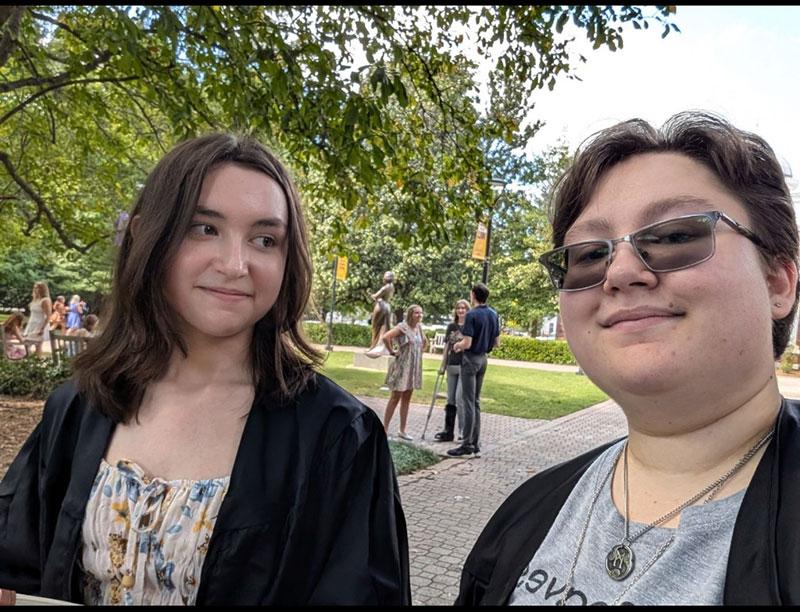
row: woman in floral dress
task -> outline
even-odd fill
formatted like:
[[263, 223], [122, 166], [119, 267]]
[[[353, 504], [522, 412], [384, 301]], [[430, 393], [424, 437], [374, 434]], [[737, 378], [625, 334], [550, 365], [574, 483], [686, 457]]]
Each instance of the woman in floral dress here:
[[[392, 392], [384, 414], [384, 428], [387, 432], [397, 404], [400, 403], [400, 423], [399, 438], [412, 441], [413, 437], [406, 432], [407, 421], [411, 396], [414, 389], [420, 389], [422, 385], [422, 354], [428, 342], [424, 335], [421, 322], [423, 314], [422, 308], [415, 304], [407, 309], [405, 320], [383, 335], [383, 339], [386, 345], [396, 357], [388, 371], [385, 384]], [[391, 348], [393, 339], [399, 346], [398, 350]]]

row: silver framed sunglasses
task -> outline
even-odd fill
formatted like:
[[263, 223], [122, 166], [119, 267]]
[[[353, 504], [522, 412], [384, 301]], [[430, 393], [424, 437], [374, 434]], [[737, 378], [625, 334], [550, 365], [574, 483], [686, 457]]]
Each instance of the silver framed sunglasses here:
[[688, 268], [706, 261], [712, 257], [715, 251], [715, 228], [720, 220], [761, 248], [767, 248], [756, 234], [719, 210], [694, 214], [690, 214], [648, 225], [620, 238], [591, 240], [563, 246], [545, 253], [539, 257], [539, 261], [547, 270], [556, 289], [560, 291], [576, 291], [596, 287], [604, 282], [616, 245], [621, 242], [628, 242], [645, 267], [654, 272], [668, 272]]

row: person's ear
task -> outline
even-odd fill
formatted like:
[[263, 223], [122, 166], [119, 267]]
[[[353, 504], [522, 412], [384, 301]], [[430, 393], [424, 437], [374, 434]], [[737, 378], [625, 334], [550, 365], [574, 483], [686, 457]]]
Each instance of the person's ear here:
[[140, 221], [140, 215], [136, 214], [129, 221], [129, 226], [130, 232], [132, 237], [135, 238], [137, 229]]
[[780, 320], [789, 315], [793, 308], [797, 293], [798, 271], [796, 262], [782, 258], [776, 260], [768, 270], [766, 276], [773, 320]]

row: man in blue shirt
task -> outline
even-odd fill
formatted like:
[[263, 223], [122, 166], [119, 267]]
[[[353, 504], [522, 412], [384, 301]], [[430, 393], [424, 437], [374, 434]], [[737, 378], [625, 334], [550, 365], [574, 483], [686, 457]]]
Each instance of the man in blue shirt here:
[[467, 313], [462, 331], [464, 338], [452, 346], [454, 351], [463, 353], [460, 378], [464, 416], [464, 438], [460, 447], [449, 450], [447, 454], [454, 457], [480, 457], [479, 443], [480, 427], [480, 395], [487, 364], [487, 355], [498, 343], [500, 330], [498, 314], [486, 304], [489, 294], [488, 287], [482, 283], [476, 283], [472, 288], [470, 296], [473, 308]]

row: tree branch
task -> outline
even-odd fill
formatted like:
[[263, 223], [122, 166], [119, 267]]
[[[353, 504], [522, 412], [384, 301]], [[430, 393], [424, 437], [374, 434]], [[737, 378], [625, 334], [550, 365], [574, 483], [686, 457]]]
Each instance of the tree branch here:
[[64, 245], [81, 253], [86, 253], [97, 241], [93, 241], [87, 245], [82, 246], [71, 240], [42, 198], [34, 189], [31, 185], [24, 180], [17, 172], [8, 155], [5, 151], [0, 151], [0, 161], [16, 184], [34, 201], [37, 206], [37, 213], [33, 219], [29, 219], [29, 231], [32, 226], [39, 218], [43, 214], [56, 232]]
[[[146, 111], [130, 90], [129, 90], [120, 83], [115, 83], [113, 84], [123, 91], [139, 110], [141, 114], [150, 127], [153, 134], [162, 152], [166, 153], [167, 149], [161, 139], [158, 131], [156, 127]], [[97, 127], [100, 127], [99, 122]]]
[[67, 58], [58, 56], [47, 49], [40, 49], [44, 56], [53, 61], [65, 65], [69, 63]]
[[38, 12], [33, 10], [29, 10], [30, 14], [35, 18], [40, 20], [45, 21], [62, 29], [68, 32], [83, 43], [87, 42], [74, 30], [65, 24], [49, 16]]
[[87, 74], [96, 68], [111, 57], [110, 51], [105, 51], [90, 63], [85, 65], [78, 70], [70, 70], [54, 76], [44, 77], [36, 76], [18, 80], [13, 82], [0, 84], [0, 93], [5, 93], [17, 89], [30, 86], [59, 85], [70, 79], [82, 74]]
[[[434, 101], [440, 108], [442, 114], [442, 118], [446, 129], [447, 119], [449, 115], [445, 107], [450, 106], [453, 111], [452, 106], [445, 101], [444, 96], [429, 65], [423, 56], [407, 38], [404, 33], [399, 31], [384, 15], [378, 14], [372, 7], [365, 7], [356, 9], [371, 18], [373, 22], [379, 30], [385, 29], [387, 34], [394, 33], [400, 40], [400, 45], [416, 57], [422, 66], [425, 73], [426, 79], [432, 88], [435, 100]], [[410, 68], [402, 58], [402, 54], [400, 54], [401, 61], [411, 77]], [[387, 39], [393, 43], [393, 38], [390, 34]]]
[[48, 87], [32, 95], [1, 117], [0, 118], [0, 126], [4, 123], [11, 117], [36, 99], [53, 90], [71, 85], [92, 83], [109, 82], [114, 83], [135, 80], [139, 79], [139, 76], [128, 76], [130, 77], [80, 79], [72, 81], [68, 81]]

